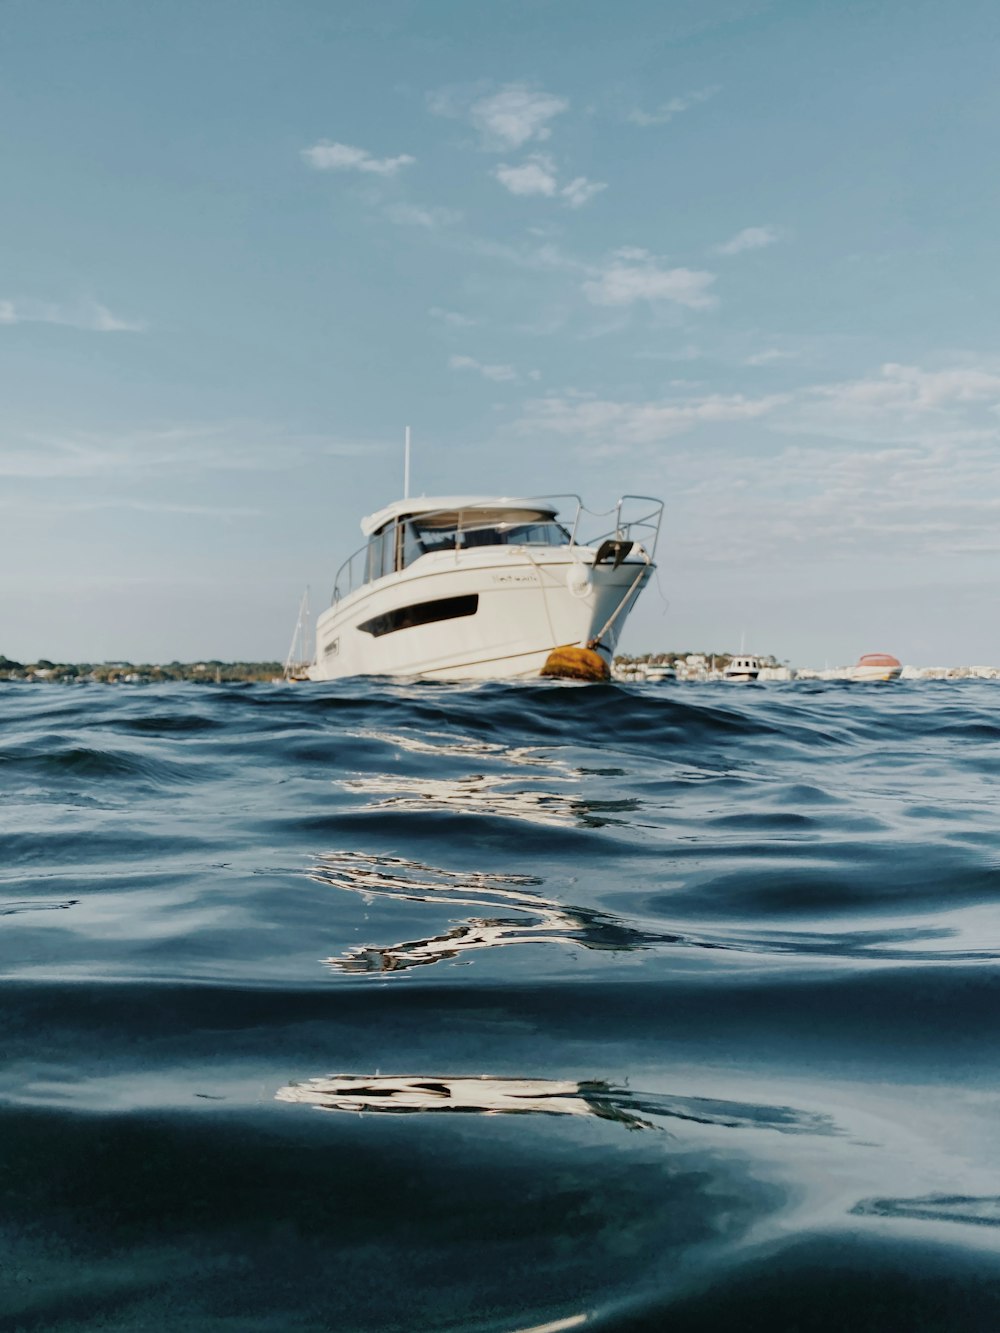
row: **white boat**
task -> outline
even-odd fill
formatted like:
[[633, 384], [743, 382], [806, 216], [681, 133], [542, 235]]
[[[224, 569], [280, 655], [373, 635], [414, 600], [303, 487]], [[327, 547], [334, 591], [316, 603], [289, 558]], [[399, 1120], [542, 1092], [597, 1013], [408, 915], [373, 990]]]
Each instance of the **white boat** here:
[[855, 681], [890, 681], [898, 678], [902, 672], [902, 663], [892, 655], [883, 653], [864, 654], [855, 665], [845, 669], [844, 678]]
[[723, 679], [728, 681], [743, 682], [757, 681], [762, 665], [759, 658], [753, 655], [745, 654], [740, 654], [731, 658], [723, 671]]
[[647, 664], [645, 675], [645, 679], [649, 682], [661, 682], [667, 680], [672, 680], [676, 678], [676, 672], [672, 665], [662, 663]]
[[[367, 543], [346, 561], [336, 576], [331, 606], [317, 618], [315, 657], [306, 674], [314, 681], [372, 674], [459, 680], [538, 677], [554, 650], [572, 645], [595, 652], [607, 668], [627, 616], [653, 571], [663, 503], [651, 497], [625, 496], [602, 519], [611, 529], [583, 541], [579, 530], [589, 516], [578, 496], [527, 498], [461, 496], [397, 500], [361, 521]], [[567, 525], [558, 521], [559, 502], [569, 499], [576, 510]]]

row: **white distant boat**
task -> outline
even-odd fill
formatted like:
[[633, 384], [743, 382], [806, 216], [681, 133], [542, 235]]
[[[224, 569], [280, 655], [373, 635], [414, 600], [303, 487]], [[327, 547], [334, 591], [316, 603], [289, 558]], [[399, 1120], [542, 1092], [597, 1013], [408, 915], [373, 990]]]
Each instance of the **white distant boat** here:
[[[663, 503], [651, 497], [623, 496], [603, 520], [613, 519], [610, 530], [582, 541], [579, 530], [588, 514], [578, 496], [529, 498], [462, 496], [397, 500], [361, 521], [367, 543], [344, 563], [336, 577], [331, 606], [317, 618], [315, 659], [305, 673], [314, 681], [373, 674], [452, 679], [502, 679], [540, 676], [554, 650], [570, 646], [596, 653], [603, 670], [610, 664], [625, 619], [652, 573]], [[576, 510], [568, 526], [558, 521], [559, 501], [569, 499]]]
[[722, 672], [724, 680], [739, 682], [750, 682], [758, 679], [762, 666], [760, 658], [746, 653], [732, 657]]
[[645, 679], [649, 682], [661, 682], [667, 680], [672, 680], [676, 678], [676, 672], [673, 666], [663, 663], [654, 663], [646, 666], [645, 673]]
[[897, 679], [902, 671], [902, 663], [892, 655], [883, 653], [864, 654], [855, 665], [846, 669], [844, 674], [846, 679], [857, 681], [887, 681]]

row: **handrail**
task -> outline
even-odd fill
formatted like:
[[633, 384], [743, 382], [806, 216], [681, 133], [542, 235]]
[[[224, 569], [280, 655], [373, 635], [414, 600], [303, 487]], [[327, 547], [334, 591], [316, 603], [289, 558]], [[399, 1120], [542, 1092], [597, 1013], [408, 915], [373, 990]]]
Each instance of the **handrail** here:
[[[615, 507], [609, 513], [613, 512], [615, 516], [615, 524], [614, 528], [593, 538], [591, 544], [596, 545], [604, 539], [626, 540], [639, 540], [647, 551], [651, 561], [655, 556], [663, 516], [664, 502], [656, 497], [632, 494], [627, 494], [620, 497]], [[623, 521], [623, 509], [628, 501], [641, 501], [651, 503], [654, 508], [631, 518], [627, 513]]]
[[[651, 544], [646, 547], [651, 561], [655, 554], [664, 506], [663, 501], [651, 496], [627, 494], [620, 497], [610, 511], [591, 511], [584, 506], [581, 497], [575, 493], [556, 493], [516, 498], [533, 501], [573, 500], [576, 504], [568, 550], [579, 545], [578, 536], [581, 516], [588, 513], [593, 517], [604, 517], [613, 513], [615, 517], [615, 528], [609, 532], [593, 538], [582, 544], [596, 546], [607, 537], [629, 539], [634, 529], [648, 540], [651, 533]], [[331, 606], [370, 581], [366, 576], [367, 555], [370, 544], [370, 539], [346, 559], [337, 571], [331, 601]], [[497, 500], [488, 500], [456, 507], [445, 507], [441, 509], [403, 517], [401, 521], [408, 522], [417, 519], [425, 521], [444, 514], [458, 513], [457, 534], [461, 535], [463, 515], [478, 510], [489, 510], [498, 508]], [[635, 517], [622, 517], [624, 507], [628, 501], [645, 501], [654, 505], [654, 509]], [[362, 569], [356, 572], [354, 566], [359, 559], [362, 563]]]

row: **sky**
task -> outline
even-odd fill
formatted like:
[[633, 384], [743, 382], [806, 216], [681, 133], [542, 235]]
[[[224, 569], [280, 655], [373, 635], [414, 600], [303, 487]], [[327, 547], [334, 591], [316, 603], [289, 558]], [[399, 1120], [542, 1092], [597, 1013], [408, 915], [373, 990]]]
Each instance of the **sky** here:
[[658, 573], [625, 628], [624, 651], [754, 649], [800, 665], [840, 664], [880, 650], [917, 664], [1000, 662], [1000, 172], [1000, 8], [991, 0], [503, 0], [170, 0], [4, 0], [0, 5], [0, 652], [22, 661], [282, 659], [307, 584], [315, 613], [328, 604], [336, 567], [361, 543], [360, 518], [401, 495], [403, 426], [412, 426], [415, 494], [578, 492], [597, 511], [631, 491], [666, 500]]

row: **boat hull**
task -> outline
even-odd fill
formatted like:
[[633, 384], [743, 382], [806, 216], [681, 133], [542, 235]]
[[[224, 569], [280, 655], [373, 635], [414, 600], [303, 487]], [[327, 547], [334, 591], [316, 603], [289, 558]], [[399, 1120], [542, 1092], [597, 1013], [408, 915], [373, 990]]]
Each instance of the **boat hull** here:
[[844, 678], [851, 681], [862, 682], [882, 682], [895, 680], [899, 678], [903, 667], [869, 666], [857, 665], [846, 669]]
[[335, 604], [318, 619], [316, 659], [308, 674], [315, 681], [370, 674], [456, 680], [514, 679], [539, 677], [550, 653], [558, 646], [588, 643], [604, 630], [597, 651], [610, 664], [624, 621], [655, 566], [644, 559], [593, 565], [594, 551], [576, 546], [571, 556], [566, 548], [542, 548], [529, 554], [523, 547], [428, 555], [404, 571], [373, 582]]

